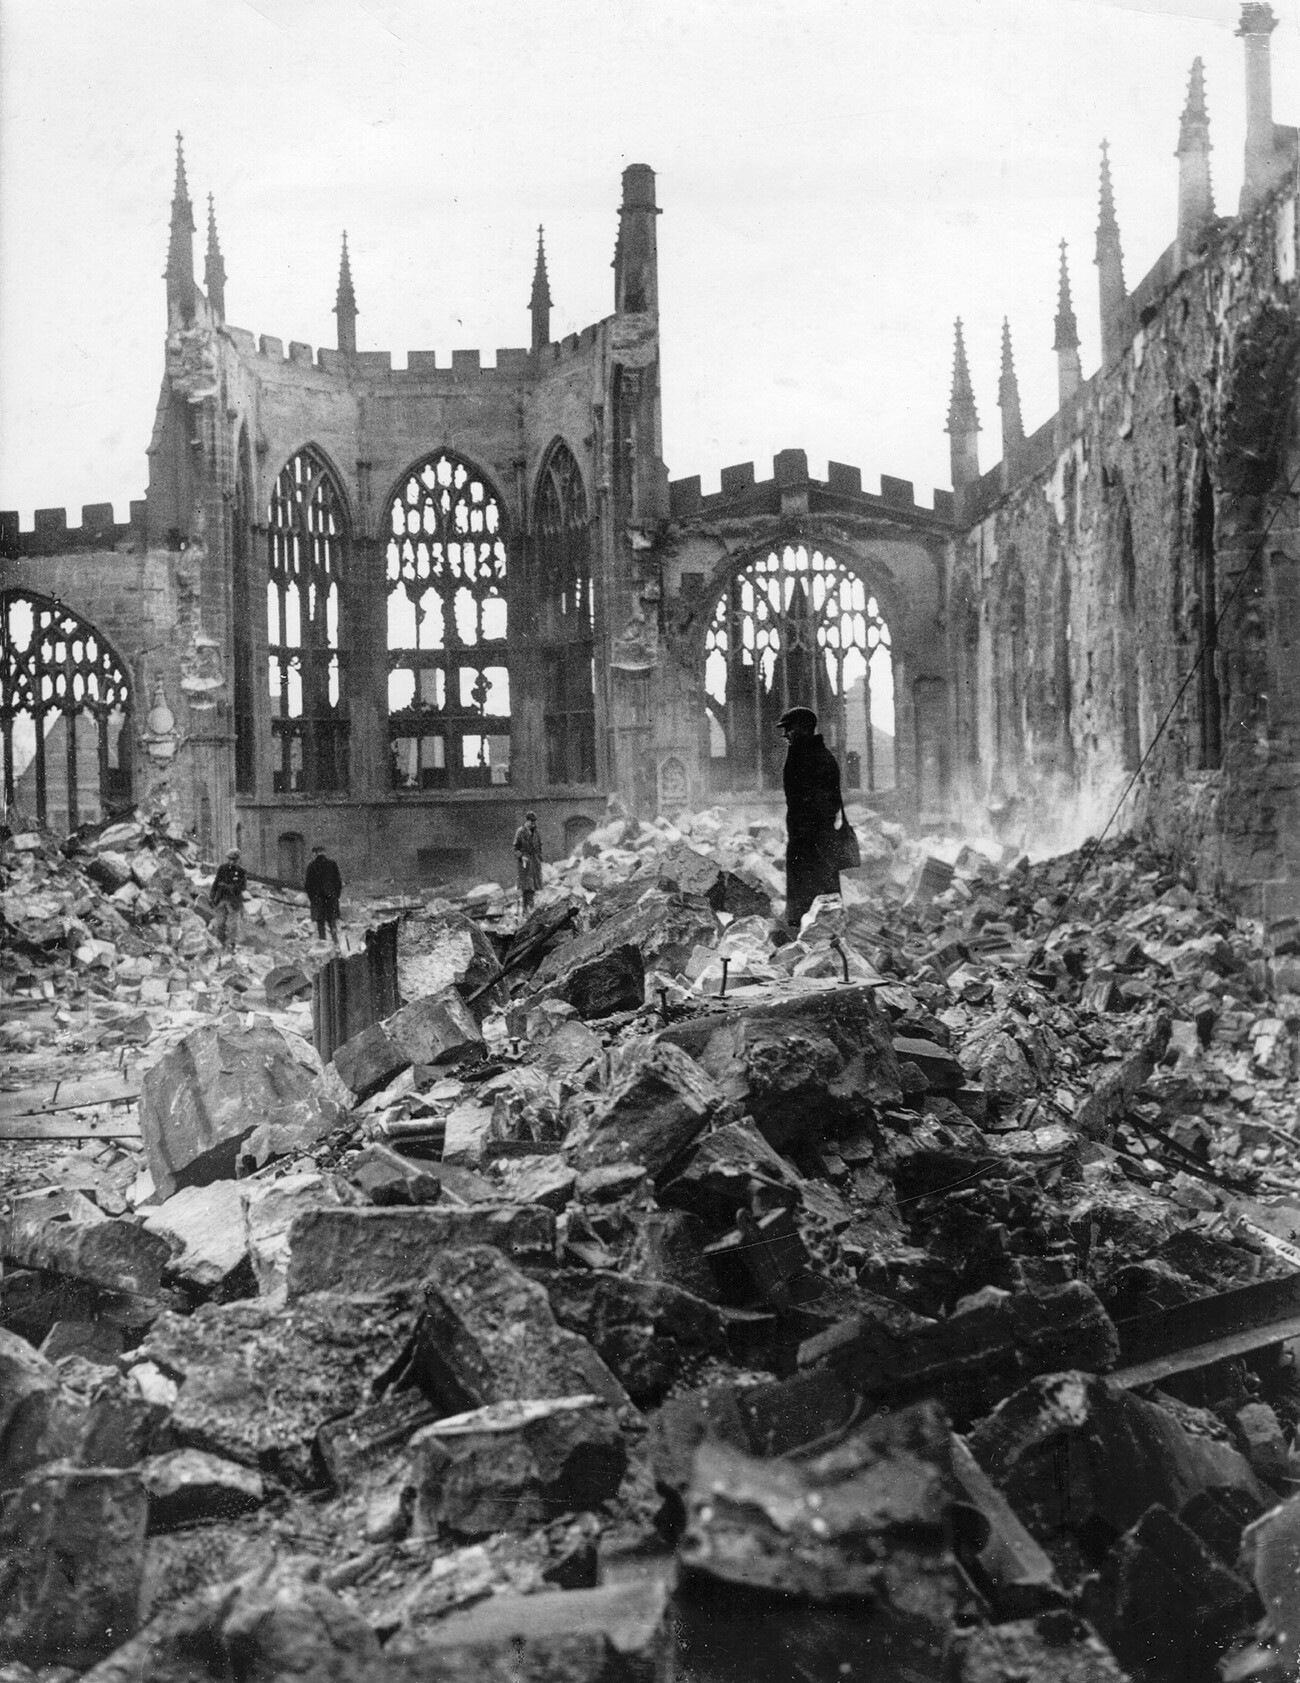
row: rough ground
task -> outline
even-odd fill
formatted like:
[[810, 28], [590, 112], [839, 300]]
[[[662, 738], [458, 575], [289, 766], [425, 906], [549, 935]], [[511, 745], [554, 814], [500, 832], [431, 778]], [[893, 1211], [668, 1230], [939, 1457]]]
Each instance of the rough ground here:
[[4, 1132], [81, 1127], [95, 1138], [0, 1140], [4, 1209], [0, 1328], [0, 1678], [258, 1677], [630, 1679], [1202, 1679], [1295, 1676], [1300, 1390], [1282, 1342], [1140, 1383], [1117, 1383], [1137, 1318], [1294, 1273], [1300, 1263], [1295, 1091], [1300, 935], [1242, 924], [1170, 859], [1126, 840], [1090, 860], [1006, 858], [1000, 848], [918, 841], [858, 810], [864, 864], [789, 942], [778, 932], [780, 832], [712, 812], [648, 826], [617, 817], [556, 868], [527, 925], [496, 886], [391, 905], [345, 902], [346, 945], [397, 916], [402, 1009], [321, 1061], [312, 1046], [311, 978], [332, 955], [313, 941], [301, 895], [262, 884], [238, 958], [220, 958], [206, 933], [206, 871], [184, 839], [135, 822], [77, 838], [12, 835], [3, 844]]

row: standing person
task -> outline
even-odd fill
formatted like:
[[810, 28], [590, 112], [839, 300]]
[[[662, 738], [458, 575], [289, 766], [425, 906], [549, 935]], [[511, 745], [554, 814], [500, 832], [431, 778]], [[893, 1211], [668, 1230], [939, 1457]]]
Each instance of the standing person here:
[[311, 860], [307, 867], [304, 880], [304, 889], [309, 899], [311, 915], [315, 923], [319, 940], [324, 941], [327, 929], [335, 947], [339, 946], [338, 919], [343, 882], [338, 865], [328, 854], [323, 844], [313, 845]]
[[517, 862], [517, 886], [522, 896], [522, 905], [525, 916], [532, 911], [536, 893], [542, 887], [542, 845], [535, 812], [528, 811], [524, 823], [516, 830], [513, 847]]
[[788, 750], [782, 773], [787, 810], [786, 923], [795, 934], [816, 895], [840, 893], [836, 823], [841, 807], [841, 786], [839, 765], [816, 729], [818, 716], [809, 708], [795, 707], [784, 713], [778, 723], [787, 740]]
[[239, 934], [248, 875], [240, 863], [240, 849], [232, 848], [216, 872], [210, 893], [210, 902], [215, 909], [211, 932], [223, 948], [231, 953], [235, 951]]

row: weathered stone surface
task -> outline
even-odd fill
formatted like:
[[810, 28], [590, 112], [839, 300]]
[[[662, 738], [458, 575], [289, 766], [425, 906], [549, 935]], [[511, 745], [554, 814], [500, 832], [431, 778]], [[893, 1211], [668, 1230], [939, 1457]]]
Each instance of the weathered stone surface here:
[[618, 1012], [638, 1009], [645, 1001], [645, 966], [641, 949], [633, 943], [625, 942], [593, 956], [583, 963], [572, 965], [552, 987], [552, 996], [572, 1005], [582, 1019], [597, 1019], [610, 1016]]
[[574, 1170], [557, 1154], [502, 1159], [494, 1166], [494, 1174], [500, 1188], [500, 1195], [512, 1203], [540, 1205], [558, 1212], [564, 1209], [574, 1191], [578, 1178]]
[[686, 1211], [669, 1209], [638, 1212], [631, 1217], [633, 1237], [621, 1260], [622, 1271], [632, 1279], [661, 1281], [709, 1302], [716, 1300], [717, 1286], [703, 1253], [706, 1236], [703, 1222]]
[[658, 1402], [691, 1362], [726, 1350], [721, 1318], [716, 1306], [664, 1282], [636, 1280], [614, 1271], [572, 1270], [549, 1274], [545, 1281], [552, 1310], [559, 1324], [586, 1337], [635, 1402], [642, 1406]]
[[817, 1138], [834, 1122], [859, 1118], [864, 1102], [880, 1106], [900, 1103], [899, 1070], [890, 1032], [868, 985], [821, 990], [743, 1011], [702, 1018], [665, 1030], [662, 1039], [687, 1051], [740, 1110], [752, 1116], [765, 1138], [775, 1146], [797, 1138]]
[[386, 1021], [385, 1026], [394, 1043], [412, 1064], [433, 1065], [456, 1062], [483, 1056], [484, 1042], [476, 1019], [456, 988], [448, 987], [436, 993], [414, 1000]]
[[323, 1091], [320, 1079], [294, 1052], [282, 1034], [264, 1022], [232, 1034], [213, 1026], [196, 1029], [144, 1075], [140, 1104], [140, 1125], [148, 1164], [158, 1195], [165, 1199], [182, 1187], [235, 1178], [245, 1140], [257, 1130], [267, 1156], [312, 1143], [335, 1124], [338, 1112]]
[[441, 1251], [488, 1244], [519, 1260], [550, 1261], [556, 1248], [554, 1212], [539, 1205], [474, 1205], [462, 1208], [440, 1204], [434, 1207], [390, 1208], [334, 1208], [311, 1210], [296, 1217], [289, 1230], [287, 1288], [290, 1299], [318, 1292], [371, 1296], [422, 1280]]
[[452, 1613], [421, 1631], [418, 1647], [390, 1661], [393, 1671], [384, 1683], [506, 1683], [513, 1678], [535, 1683], [668, 1683], [672, 1675], [673, 1636], [669, 1585], [658, 1577], [598, 1587], [529, 1595], [495, 1594], [466, 1611]]
[[40, 1353], [53, 1363], [73, 1355], [107, 1367], [115, 1367], [124, 1347], [122, 1327], [108, 1321], [80, 1320], [56, 1320], [41, 1344]]
[[21, 1660], [33, 1665], [59, 1664], [82, 1668], [111, 1652], [135, 1632], [146, 1535], [147, 1501], [137, 1473], [129, 1470], [79, 1467], [57, 1461], [31, 1474], [8, 1497], [0, 1514], [0, 1660]]
[[53, 1364], [17, 1334], [0, 1328], [0, 1491], [12, 1488], [33, 1468], [67, 1453], [72, 1441], [71, 1422], [67, 1421], [61, 1408], [59, 1375]]
[[146, 1230], [166, 1240], [173, 1250], [167, 1271], [206, 1291], [219, 1291], [246, 1260], [247, 1249], [240, 1184], [233, 1181], [221, 1180], [202, 1187], [185, 1187], [159, 1206], [145, 1212], [144, 1223]]
[[803, 1462], [758, 1460], [727, 1445], [706, 1440], [696, 1450], [694, 1475], [687, 1498], [687, 1524], [677, 1552], [685, 1571], [731, 1585], [833, 1606], [847, 1597], [861, 1598], [922, 1626], [942, 1651], [948, 1643], [959, 1591], [953, 1558], [947, 1429], [939, 1410], [927, 1406], [869, 1422], [832, 1449]]
[[[487, 934], [472, 919], [457, 911], [442, 911], [412, 917], [403, 924], [398, 963], [399, 986], [402, 997], [416, 1001], [454, 987], [465, 997], [493, 984], [501, 974], [501, 967]], [[490, 995], [483, 996], [483, 1004], [490, 1003]]]
[[378, 1092], [411, 1065], [411, 1059], [395, 1044], [383, 1022], [370, 1024], [335, 1049], [332, 1064], [339, 1078], [356, 1100], [361, 1101]]
[[1087, 1373], [1059, 1373], [1038, 1378], [1014, 1393], [970, 1434], [969, 1445], [983, 1469], [994, 1479], [1033, 1534], [1041, 1541], [1100, 1522], [1116, 1535], [1129, 1529], [1152, 1504], [1176, 1511], [1196, 1493], [1219, 1486], [1235, 1487], [1263, 1503], [1267, 1495], [1244, 1458], [1229, 1444], [1209, 1436], [1192, 1436], [1169, 1411]]
[[320, 1427], [317, 1444], [333, 1484], [344, 1489], [387, 1464], [409, 1441], [414, 1433], [437, 1418], [438, 1411], [421, 1392], [413, 1388], [387, 1391], [377, 1402], [369, 1403], [353, 1413]]
[[599, 923], [594, 928], [550, 952], [533, 975], [532, 988], [563, 997], [564, 977], [588, 963], [621, 946], [633, 946], [639, 952], [645, 971], [658, 970], [669, 976], [683, 972], [693, 950], [699, 945], [712, 946], [717, 940], [720, 926], [712, 911], [701, 900], [650, 889], [640, 895], [636, 903]]
[[191, 1317], [163, 1314], [136, 1354], [179, 1382], [179, 1393], [172, 1408], [171, 1425], [178, 1441], [231, 1459], [297, 1485], [310, 1486], [320, 1481], [311, 1450], [320, 1425], [369, 1401], [375, 1380], [390, 1369], [414, 1331], [415, 1311], [410, 1296], [398, 1292], [389, 1297], [361, 1300], [324, 1294], [278, 1307], [260, 1300], [203, 1306]]
[[1197, 1535], [1161, 1505], [1152, 1505], [1110, 1549], [1097, 1577], [1085, 1585], [1082, 1607], [1122, 1663], [1139, 1669], [1149, 1683], [1182, 1683], [1224, 1650], [1230, 1639], [1258, 1616], [1259, 1606], [1252, 1588], [1207, 1551]]
[[159, 1292], [163, 1267], [171, 1256], [169, 1243], [134, 1222], [108, 1217], [80, 1192], [58, 1188], [49, 1188], [15, 1197], [0, 1242], [5, 1257], [26, 1267], [52, 1270], [110, 1290], [150, 1295]]
[[312, 992], [311, 978], [298, 966], [293, 964], [274, 965], [263, 978], [263, 986], [268, 1006], [274, 1010], [286, 1009], [296, 998], [310, 999]]
[[1128, 1676], [1097, 1634], [1075, 1614], [1064, 1610], [1021, 1620], [977, 1627], [960, 1632], [956, 1644], [957, 1671], [955, 1683], [1129, 1683]]
[[519, 1272], [496, 1249], [481, 1246], [441, 1252], [434, 1260], [424, 1290], [425, 1310], [417, 1330], [416, 1363], [422, 1387], [450, 1412], [462, 1412], [496, 1402], [572, 1395], [589, 1391], [615, 1407], [628, 1403], [624, 1389], [585, 1339], [556, 1325], [544, 1287]]
[[417, 1432], [410, 1442], [418, 1524], [430, 1531], [449, 1530], [470, 1538], [504, 1530], [527, 1530], [563, 1515], [596, 1507], [615, 1497], [627, 1465], [627, 1451], [611, 1410], [592, 1394], [572, 1397], [501, 1402], [435, 1422]]
[[1300, 1554], [1300, 1497], [1295, 1497], [1271, 1509], [1246, 1528], [1241, 1539], [1240, 1563], [1243, 1571], [1248, 1573], [1264, 1610], [1270, 1652], [1277, 1670], [1273, 1676], [1261, 1668], [1261, 1675], [1271, 1683], [1282, 1683], [1296, 1676], [1300, 1665], [1300, 1573], [1296, 1572]]
[[999, 1618], [1022, 1617], [1065, 1604], [1066, 1595], [1051, 1559], [1031, 1535], [1009, 1503], [983, 1471], [962, 1438], [953, 1433], [951, 1444], [953, 1474], [964, 1498], [977, 1510], [987, 1526], [987, 1535], [974, 1550], [975, 1558], [972, 1568]]
[[413, 1205], [422, 1206], [436, 1203], [442, 1195], [442, 1183], [437, 1174], [429, 1171], [425, 1165], [407, 1158], [382, 1143], [372, 1143], [359, 1152], [349, 1165], [348, 1180], [375, 1206]]
[[233, 1676], [271, 1680], [295, 1677], [328, 1683], [381, 1683], [384, 1673], [378, 1640], [366, 1621], [321, 1584], [308, 1580], [289, 1563], [273, 1568], [262, 1567], [231, 1583], [218, 1584], [158, 1615], [131, 1640], [86, 1674], [86, 1683], [222, 1683]]
[[777, 1199], [790, 1205], [801, 1200], [803, 1182], [794, 1169], [768, 1142], [749, 1120], [725, 1124], [704, 1135], [661, 1187], [660, 1201], [671, 1207], [688, 1211], [713, 1224], [730, 1224], [739, 1210], [748, 1209], [757, 1191], [768, 1201]]
[[1235, 1412], [1234, 1418], [1241, 1442], [1251, 1466], [1260, 1477], [1276, 1485], [1284, 1486], [1290, 1475], [1289, 1449], [1286, 1437], [1276, 1414], [1269, 1404], [1257, 1401], [1245, 1404]]
[[579, 1169], [606, 1163], [639, 1163], [656, 1176], [708, 1126], [724, 1102], [719, 1088], [686, 1053], [661, 1038], [633, 1040], [624, 1047], [614, 1060], [609, 1088], [596, 1095], [582, 1095], [569, 1105], [570, 1130], [565, 1140], [566, 1155]]
[[266, 1495], [261, 1475], [254, 1469], [196, 1449], [180, 1449], [146, 1459], [137, 1470], [148, 1499], [148, 1526], [152, 1533], [205, 1521], [232, 1518], [260, 1507]]
[[289, 1231], [296, 1217], [309, 1210], [339, 1206], [339, 1193], [331, 1178], [313, 1172], [285, 1175], [275, 1180], [259, 1180], [240, 1184], [245, 1238], [261, 1296], [272, 1299], [283, 1296], [286, 1290], [289, 1262]]

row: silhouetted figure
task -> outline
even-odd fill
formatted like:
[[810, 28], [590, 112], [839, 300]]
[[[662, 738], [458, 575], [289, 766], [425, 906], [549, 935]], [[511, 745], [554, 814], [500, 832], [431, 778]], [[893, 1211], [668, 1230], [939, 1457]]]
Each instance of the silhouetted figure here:
[[210, 902], [215, 909], [211, 927], [212, 933], [222, 947], [233, 954], [236, 948], [241, 926], [244, 897], [247, 885], [247, 875], [240, 862], [240, 851], [236, 848], [229, 851], [225, 860], [216, 872], [210, 893]]
[[339, 946], [338, 919], [343, 882], [338, 865], [327, 853], [323, 844], [314, 844], [312, 858], [305, 871], [304, 888], [309, 900], [311, 915], [315, 923], [319, 940], [324, 940], [327, 929], [334, 944]]
[[522, 897], [522, 905], [525, 916], [533, 909], [536, 892], [542, 887], [542, 844], [535, 812], [529, 811], [525, 817], [525, 822], [516, 830], [513, 847], [517, 862], [517, 886]]
[[839, 765], [816, 729], [817, 715], [809, 708], [795, 707], [782, 714], [779, 724], [789, 747], [782, 774], [787, 809], [786, 922], [795, 935], [813, 900], [819, 895], [840, 893], [836, 820], [841, 809], [841, 785]]

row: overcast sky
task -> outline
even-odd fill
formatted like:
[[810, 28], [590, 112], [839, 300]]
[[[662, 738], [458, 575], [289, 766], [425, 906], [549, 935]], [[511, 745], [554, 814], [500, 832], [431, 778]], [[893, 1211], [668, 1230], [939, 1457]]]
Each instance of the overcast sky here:
[[[698, 473], [715, 490], [720, 467], [802, 445], [817, 476], [829, 457], [861, 466], [869, 490], [883, 472], [915, 480], [921, 501], [949, 481], [945, 423], [954, 315], [964, 316], [988, 467], [999, 458], [996, 392], [1001, 317], [1011, 318], [1027, 430], [1055, 409], [1053, 338], [1058, 240], [1068, 239], [1086, 374], [1099, 354], [1093, 252], [1100, 139], [1109, 138], [1129, 286], [1174, 236], [1177, 128], [1192, 58], [1205, 59], [1218, 210], [1234, 212], [1242, 174], [1243, 74], [1236, 0], [577, 0], [138, 0], [2, 0], [0, 21], [0, 508], [67, 505], [141, 497], [163, 353], [165, 256], [175, 130], [184, 130], [201, 276], [206, 193], [214, 192], [226, 265], [228, 319], [257, 333], [332, 345], [340, 230], [348, 229], [363, 349], [436, 349], [525, 345], [536, 224], [545, 223], [556, 337], [608, 314], [620, 171], [634, 161], [658, 171], [665, 456], [673, 478]], [[1277, 120], [1300, 120], [1299, 0], [1275, 0], [1274, 83]]]

